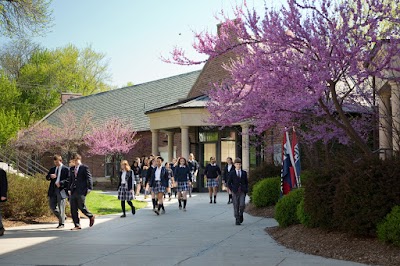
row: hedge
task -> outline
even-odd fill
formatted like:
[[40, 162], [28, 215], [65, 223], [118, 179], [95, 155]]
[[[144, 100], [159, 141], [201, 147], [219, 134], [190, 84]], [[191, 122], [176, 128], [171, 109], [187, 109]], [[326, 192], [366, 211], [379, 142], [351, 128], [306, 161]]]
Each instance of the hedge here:
[[291, 225], [300, 223], [297, 217], [297, 207], [301, 201], [304, 197], [304, 190], [301, 188], [292, 191], [286, 195], [281, 198], [278, 202], [275, 207], [275, 217], [280, 227], [287, 227]]
[[26, 217], [41, 217], [50, 215], [47, 194], [49, 183], [44, 177], [39, 178], [37, 177], [23, 177], [12, 174], [7, 174], [8, 184], [8, 189], [7, 202], [2, 207], [2, 212], [4, 217], [7, 218], [22, 219]]
[[385, 242], [391, 243], [395, 245], [400, 247], [400, 206], [395, 206], [390, 213], [386, 216], [384, 220], [378, 224], [377, 229], [377, 234], [379, 239]]
[[251, 195], [251, 200], [254, 205], [259, 208], [261, 207], [265, 207], [275, 205], [278, 201], [280, 197], [281, 190], [280, 189], [280, 177], [276, 177], [274, 178], [267, 178], [260, 181], [254, 185], [253, 191]]

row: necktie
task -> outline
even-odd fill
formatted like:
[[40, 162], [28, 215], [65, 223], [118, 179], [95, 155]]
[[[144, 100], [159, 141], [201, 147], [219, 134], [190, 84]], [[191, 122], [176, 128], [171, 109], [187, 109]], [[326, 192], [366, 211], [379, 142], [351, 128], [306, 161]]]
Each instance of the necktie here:
[[241, 171], [237, 171], [237, 175], [240, 179], [241, 175]]
[[76, 177], [78, 172], [78, 167], [75, 167], [74, 171], [75, 175]]

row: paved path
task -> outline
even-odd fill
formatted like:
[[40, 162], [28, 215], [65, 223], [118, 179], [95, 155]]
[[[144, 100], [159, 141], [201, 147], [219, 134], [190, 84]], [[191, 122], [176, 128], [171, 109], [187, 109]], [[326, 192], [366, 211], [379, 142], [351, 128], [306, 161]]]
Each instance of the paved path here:
[[264, 232], [264, 228], [276, 225], [276, 220], [249, 216], [245, 213], [244, 222], [241, 226], [234, 225], [232, 205], [226, 205], [227, 194], [220, 194], [218, 204], [209, 204], [207, 194], [197, 194], [188, 200], [188, 212], [178, 211], [176, 199], [166, 203], [166, 214], [157, 217], [149, 208], [139, 210], [135, 216], [129, 215], [123, 219], [116, 215], [97, 217], [95, 226], [88, 229], [88, 219], [82, 221], [83, 229], [78, 232], [70, 231], [72, 224], [69, 219], [65, 230], [55, 230], [56, 224], [34, 225], [7, 229], [5, 236], [0, 238], [0, 265], [152, 265], [188, 265], [192, 266], [201, 265], [217, 266], [224, 265], [278, 265], [282, 266], [301, 265], [363, 265], [349, 262], [322, 258], [293, 251], [279, 245]]

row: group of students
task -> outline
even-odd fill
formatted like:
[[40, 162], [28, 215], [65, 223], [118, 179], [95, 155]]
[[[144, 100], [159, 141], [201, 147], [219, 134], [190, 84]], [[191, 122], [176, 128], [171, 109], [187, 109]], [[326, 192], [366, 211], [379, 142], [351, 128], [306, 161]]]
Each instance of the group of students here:
[[[131, 168], [125, 160], [121, 162], [121, 170], [119, 177], [118, 199], [120, 199], [123, 213], [122, 217], [126, 217], [125, 212], [125, 200], [130, 205], [134, 192], [137, 197], [143, 188], [145, 198], [150, 194], [152, 199], [153, 211], [158, 215], [165, 213], [165, 207], [163, 203], [167, 193], [170, 201], [173, 190], [175, 193], [175, 197], [178, 196], [179, 209], [186, 211], [187, 201], [187, 196], [191, 197], [193, 185], [196, 181], [199, 165], [195, 159], [193, 154], [190, 154], [188, 159], [181, 157], [173, 159], [171, 163], [167, 162], [164, 163], [164, 159], [160, 156], [155, 156], [151, 155], [147, 158], [143, 158], [143, 165], [140, 158], [136, 158]], [[132, 212], [134, 212], [132, 205]]]
[[[167, 193], [171, 200], [171, 191], [174, 190], [178, 195], [178, 206], [180, 210], [186, 211], [187, 203], [187, 194], [191, 198], [192, 187], [192, 183], [196, 182], [199, 165], [191, 153], [188, 160], [183, 157], [176, 158], [171, 163], [165, 162], [161, 156], [145, 158], [142, 166], [140, 159], [136, 158], [131, 169], [126, 161], [121, 161], [121, 171], [119, 177], [118, 199], [120, 199], [123, 213], [122, 217], [126, 217], [125, 210], [125, 200], [132, 208], [132, 213], [135, 213], [134, 207], [131, 202], [134, 190], [136, 195], [139, 195], [142, 186], [143, 187], [145, 196], [149, 193], [152, 197], [153, 211], [158, 215], [165, 213], [165, 205], [162, 203]], [[204, 175], [207, 181], [207, 186], [209, 191], [210, 203], [216, 204], [220, 176], [224, 177], [222, 181], [227, 189], [229, 197], [228, 204], [233, 203], [236, 224], [239, 225], [243, 222], [243, 213], [245, 205], [245, 198], [248, 191], [248, 181], [247, 172], [242, 169], [241, 161], [238, 157], [234, 162], [229, 156], [222, 176], [221, 170], [216, 163], [216, 157], [211, 157], [210, 162], [205, 168]]]
[[[121, 170], [119, 174], [118, 193], [118, 198], [121, 202], [122, 218], [126, 216], [125, 201], [130, 206], [133, 216], [136, 211], [132, 202], [134, 195], [138, 195], [143, 187], [145, 195], [151, 194], [153, 207], [153, 211], [158, 215], [166, 213], [163, 201], [167, 193], [170, 199], [173, 189], [178, 194], [178, 208], [186, 212], [188, 196], [191, 196], [193, 182], [196, 182], [199, 165], [191, 153], [188, 159], [181, 157], [166, 164], [161, 156], [145, 158], [142, 166], [141, 161], [137, 157], [131, 167], [126, 160], [121, 161]], [[89, 227], [93, 226], [96, 217], [87, 209], [85, 202], [86, 197], [93, 188], [93, 182], [89, 167], [81, 163], [81, 155], [73, 154], [68, 166], [63, 165], [61, 155], [54, 155], [54, 167], [50, 169], [46, 177], [50, 182], [48, 196], [50, 209], [59, 221], [57, 228], [63, 228], [66, 219], [65, 208], [67, 200], [69, 200], [74, 227], [70, 230], [81, 230], [78, 209], [89, 218]], [[241, 160], [237, 157], [234, 162], [229, 156], [222, 175], [220, 168], [216, 163], [215, 157], [211, 157], [210, 162], [205, 168], [204, 175], [207, 181], [210, 199], [210, 204], [216, 204], [220, 176], [224, 177], [222, 181], [226, 187], [229, 195], [228, 204], [233, 203], [236, 225], [240, 225], [243, 221], [243, 213], [245, 205], [245, 198], [248, 191], [248, 181], [247, 172], [242, 169]], [[7, 183], [6, 172], [0, 168], [0, 201], [7, 201]], [[0, 236], [4, 235], [4, 228], [2, 224], [0, 215]]]
[[45, 178], [50, 182], [48, 192], [49, 206], [54, 215], [58, 218], [59, 222], [57, 229], [64, 228], [64, 225], [66, 217], [65, 210], [67, 200], [69, 200], [72, 218], [75, 226], [70, 230], [80, 230], [81, 228], [78, 210], [80, 210], [83, 214], [89, 218], [89, 226], [92, 227], [95, 221], [95, 217], [87, 208], [85, 202], [87, 194], [89, 194], [93, 188], [93, 182], [91, 173], [88, 166], [81, 163], [81, 156], [78, 154], [73, 154], [68, 166], [65, 166], [62, 162], [62, 157], [59, 155], [54, 155], [53, 160], [55, 166], [51, 168]]

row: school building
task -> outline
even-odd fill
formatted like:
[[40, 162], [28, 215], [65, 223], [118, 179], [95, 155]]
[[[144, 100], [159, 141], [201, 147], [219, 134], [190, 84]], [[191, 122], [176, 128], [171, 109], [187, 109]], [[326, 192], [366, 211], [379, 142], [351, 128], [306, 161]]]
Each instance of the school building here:
[[[247, 170], [259, 164], [265, 159], [259, 148], [250, 146], [249, 123], [236, 124], [229, 127], [221, 128], [208, 122], [209, 113], [206, 107], [209, 100], [205, 92], [210, 89], [213, 83], [221, 82], [227, 77], [228, 73], [221, 65], [226, 62], [229, 55], [223, 55], [207, 62], [201, 70], [187, 73], [162, 79], [82, 97], [71, 94], [63, 94], [61, 105], [41, 120], [54, 125], [60, 125], [59, 117], [70, 110], [79, 116], [89, 112], [92, 116], [94, 125], [100, 125], [109, 119], [117, 117], [131, 125], [141, 139], [137, 146], [122, 157], [130, 162], [136, 157], [147, 156], [151, 154], [160, 155], [167, 161], [171, 161], [173, 157], [183, 156], [187, 158], [189, 153], [193, 153], [201, 166], [198, 177], [198, 190], [202, 191], [205, 187], [203, 175], [203, 168], [208, 163], [211, 156], [215, 156], [221, 168], [225, 165], [227, 156], [234, 158], [238, 157], [242, 158], [243, 168]], [[96, 180], [101, 182], [111, 175], [113, 165], [109, 156], [90, 156], [84, 154], [83, 162], [89, 166]], [[47, 167], [52, 166], [49, 153], [44, 163]]]

